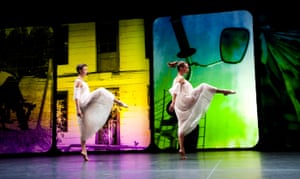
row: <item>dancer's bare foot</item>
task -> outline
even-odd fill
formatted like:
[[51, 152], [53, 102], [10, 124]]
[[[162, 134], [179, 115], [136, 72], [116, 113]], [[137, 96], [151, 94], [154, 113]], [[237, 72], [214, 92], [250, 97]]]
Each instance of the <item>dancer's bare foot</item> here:
[[224, 90], [223, 94], [225, 95], [223, 96], [226, 96], [230, 94], [236, 94], [236, 92], [232, 90]]
[[181, 156], [181, 160], [183, 160], [187, 159], [186, 154], [185, 156], [185, 151], [181, 149], [180, 148], [179, 152]]
[[121, 101], [118, 101], [117, 104], [122, 107], [127, 108], [128, 108], [128, 105]]
[[89, 160], [87, 154], [87, 152], [85, 152], [81, 151], [81, 154], [84, 160], [87, 161]]

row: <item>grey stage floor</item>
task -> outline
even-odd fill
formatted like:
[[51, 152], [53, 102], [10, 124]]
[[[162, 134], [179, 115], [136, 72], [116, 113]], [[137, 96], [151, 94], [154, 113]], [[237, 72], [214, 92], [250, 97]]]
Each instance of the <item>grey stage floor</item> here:
[[51, 178], [72, 179], [93, 179], [97, 178], [102, 179], [258, 179], [262, 178], [267, 179], [275, 179], [279, 178], [286, 179], [300, 179], [300, 153], [296, 152], [269, 152], [247, 151], [202, 151], [200, 152], [187, 154], [187, 160], [180, 160], [178, 153], [157, 153], [153, 154], [147, 153], [121, 153], [115, 154], [109, 153], [89, 154], [90, 161], [84, 162], [79, 154], [53, 156], [15, 157], [11, 158], [7, 157], [0, 159], [0, 179], [10, 178], [14, 179], [23, 178], [32, 178], [45, 179]]

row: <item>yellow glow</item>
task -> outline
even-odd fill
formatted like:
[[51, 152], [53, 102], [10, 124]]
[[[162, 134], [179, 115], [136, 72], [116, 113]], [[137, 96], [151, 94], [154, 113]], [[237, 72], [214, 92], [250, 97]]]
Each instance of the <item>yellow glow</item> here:
[[[79, 144], [79, 129], [75, 112], [75, 105], [73, 99], [73, 86], [76, 75], [76, 66], [79, 62], [88, 64], [88, 75], [85, 79], [89, 85], [91, 90], [101, 87], [109, 89], [118, 89], [118, 93], [117, 97], [127, 104], [130, 108], [120, 108], [120, 145], [136, 146], [141, 147], [147, 147], [150, 143], [149, 108], [149, 61], [145, 57], [145, 43], [143, 19], [134, 19], [130, 20], [119, 20], [119, 47], [120, 73], [104, 72], [106, 73], [97, 72], [96, 43], [95, 23], [82, 23], [69, 25], [69, 64], [58, 66], [58, 91], [68, 91], [68, 124], [69, 130], [64, 135], [63, 142], [59, 145]], [[95, 136], [87, 141], [87, 144], [95, 144]]]

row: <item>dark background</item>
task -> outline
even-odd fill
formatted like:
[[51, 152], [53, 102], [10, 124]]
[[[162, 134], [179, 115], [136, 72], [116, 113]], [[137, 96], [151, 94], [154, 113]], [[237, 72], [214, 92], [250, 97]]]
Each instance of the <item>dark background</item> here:
[[165, 0], [123, 1], [109, 0], [111, 1], [84, 1], [80, 2], [70, 1], [61, 1], [59, 2], [51, 1], [29, 2], [31, 1], [17, 2], [11, 2], [7, 1], [1, 3], [0, 21], [2, 26], [10, 26], [26, 24], [27, 25], [57, 23], [84, 22], [84, 21], [112, 19], [143, 18], [152, 19], [152, 18], [177, 14], [194, 14], [242, 9], [248, 10], [257, 15], [263, 13], [270, 15], [272, 18], [272, 22], [282, 26], [296, 24], [299, 20], [298, 15], [299, 15], [297, 3], [291, 0], [281, 1], [274, 1], [262, 0], [258, 1], [248, 0], [230, 0], [226, 1], [222, 0]]

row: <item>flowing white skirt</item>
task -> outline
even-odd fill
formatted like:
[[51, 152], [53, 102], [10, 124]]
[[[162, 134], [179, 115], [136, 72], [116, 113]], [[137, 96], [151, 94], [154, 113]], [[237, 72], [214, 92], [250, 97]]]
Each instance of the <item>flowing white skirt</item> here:
[[186, 135], [193, 131], [197, 126], [198, 125], [201, 118], [206, 112], [210, 104], [213, 97], [216, 92], [216, 88], [212, 86], [205, 83], [200, 84], [200, 85], [193, 89], [192, 93], [188, 95], [181, 95], [177, 96], [175, 107], [176, 117], [177, 115], [178, 121], [178, 134], [182, 134]]
[[80, 105], [83, 113], [83, 117], [78, 117], [78, 122], [80, 127], [81, 137], [81, 141], [85, 141], [93, 135], [100, 129], [102, 128], [108, 119], [109, 116], [113, 105], [115, 96], [109, 91], [104, 88], [99, 88], [92, 92], [91, 92], [87, 99], [83, 100]]

